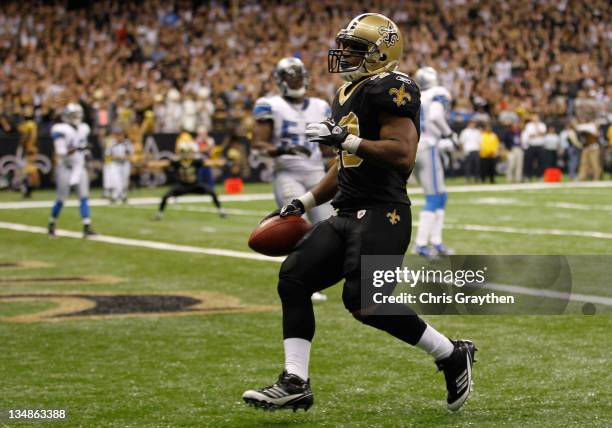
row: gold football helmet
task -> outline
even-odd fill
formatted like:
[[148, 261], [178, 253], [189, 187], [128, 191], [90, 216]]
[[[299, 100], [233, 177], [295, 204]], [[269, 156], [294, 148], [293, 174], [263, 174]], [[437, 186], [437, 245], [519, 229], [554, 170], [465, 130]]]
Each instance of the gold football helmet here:
[[394, 71], [398, 66], [401, 58], [403, 45], [401, 34], [396, 24], [388, 18], [380, 14], [368, 13], [357, 16], [351, 21], [346, 28], [340, 30], [336, 38], [337, 48], [328, 50], [328, 67], [330, 73], [341, 73], [343, 79], [350, 82], [366, 76], [377, 74], [386, 71]]
[[176, 145], [176, 151], [180, 158], [181, 159], [192, 159], [197, 156], [198, 151], [198, 147], [196, 143], [191, 139], [186, 138], [180, 139], [180, 135]]

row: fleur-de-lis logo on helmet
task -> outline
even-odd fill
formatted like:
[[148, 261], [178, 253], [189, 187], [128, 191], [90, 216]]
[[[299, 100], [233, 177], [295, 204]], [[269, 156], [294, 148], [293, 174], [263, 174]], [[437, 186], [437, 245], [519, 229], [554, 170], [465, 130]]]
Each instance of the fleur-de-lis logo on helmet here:
[[379, 34], [383, 37], [382, 41], [389, 47], [393, 46], [399, 39], [399, 35], [396, 29], [390, 21], [387, 26], [381, 26], [378, 30]]
[[343, 79], [350, 82], [356, 81], [364, 77], [396, 70], [400, 62], [402, 54], [402, 38], [401, 33], [396, 24], [384, 15], [373, 13], [364, 13], [351, 20], [347, 26], [339, 31], [336, 39], [337, 47], [328, 51], [328, 72], [333, 73], [340, 73]]

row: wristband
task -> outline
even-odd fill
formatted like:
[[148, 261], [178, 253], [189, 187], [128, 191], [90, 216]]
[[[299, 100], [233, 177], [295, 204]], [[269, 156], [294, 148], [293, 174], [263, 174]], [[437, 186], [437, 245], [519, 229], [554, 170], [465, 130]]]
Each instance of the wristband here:
[[342, 144], [341, 142], [341, 147], [348, 152], [352, 154], [356, 153], [360, 144], [362, 140], [362, 138], [356, 136], [351, 134], [350, 133]]
[[305, 211], [308, 211], [313, 208], [317, 206], [317, 204], [314, 195], [309, 190], [308, 192], [298, 198], [297, 199], [303, 204]]

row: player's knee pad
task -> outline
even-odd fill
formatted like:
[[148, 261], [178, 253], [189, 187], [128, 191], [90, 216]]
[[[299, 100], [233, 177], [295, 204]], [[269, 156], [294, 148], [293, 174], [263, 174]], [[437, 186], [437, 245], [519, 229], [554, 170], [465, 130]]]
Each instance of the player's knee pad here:
[[423, 209], [425, 211], [430, 211], [434, 212], [439, 209], [444, 209], [447, 199], [447, 193], [442, 193], [440, 194], [425, 195], [425, 205]]
[[282, 264], [279, 274], [278, 292], [281, 299], [290, 299], [294, 298], [301, 299], [305, 298], [310, 299], [311, 294], [316, 290], [312, 288], [316, 283], [316, 281], [306, 281], [307, 271], [303, 263], [300, 263], [301, 255], [300, 250], [294, 250], [285, 260]]
[[284, 297], [289, 297], [299, 293], [302, 283], [300, 276], [298, 260], [299, 256], [298, 252], [292, 252], [285, 260], [282, 264], [279, 273], [279, 279], [278, 292], [281, 299]]
[[294, 278], [280, 276], [277, 290], [282, 302], [292, 302], [305, 300], [309, 300], [311, 295], [312, 295], [312, 291], [309, 291], [302, 281]]

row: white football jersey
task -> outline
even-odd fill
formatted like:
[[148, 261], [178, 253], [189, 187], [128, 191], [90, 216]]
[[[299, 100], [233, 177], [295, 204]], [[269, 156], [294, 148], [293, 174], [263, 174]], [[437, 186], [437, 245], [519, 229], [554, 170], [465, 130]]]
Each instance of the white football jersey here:
[[322, 158], [318, 143], [309, 142], [306, 138], [305, 131], [307, 123], [319, 122], [328, 118], [332, 114], [328, 103], [322, 99], [311, 97], [305, 98], [302, 103], [292, 104], [279, 95], [267, 97], [263, 97], [257, 100], [253, 112], [255, 120], [273, 120], [273, 133], [271, 143], [278, 147], [293, 145], [303, 146], [312, 152], [309, 158], [302, 155], [283, 155], [274, 159], [274, 170], [286, 169], [300, 171], [323, 170]]
[[[106, 149], [106, 155], [115, 158], [125, 158], [131, 156], [133, 153], [133, 145], [129, 140], [125, 139], [121, 140], [117, 140], [113, 139]], [[125, 162], [130, 160], [121, 160], [118, 162]], [[117, 159], [112, 161], [117, 162]]]
[[419, 150], [423, 150], [437, 144], [442, 137], [450, 134], [452, 131], [447, 122], [447, 112], [450, 107], [451, 97], [450, 93], [446, 88], [439, 86], [435, 86], [421, 92], [420, 126], [421, 134], [419, 145]]
[[75, 127], [67, 123], [57, 123], [51, 127], [51, 136], [53, 140], [55, 153], [63, 162], [62, 163], [66, 166], [72, 167], [78, 164], [84, 164], [85, 152], [88, 145], [88, 137], [90, 132], [90, 128], [86, 123], [82, 123]]
[[70, 186], [78, 184], [82, 179], [85, 168], [85, 153], [87, 149], [90, 130], [88, 124], [82, 123], [75, 127], [67, 123], [59, 123], [52, 126], [51, 130], [51, 134], [54, 144], [55, 153], [58, 158], [58, 166], [61, 168], [66, 168], [70, 170], [69, 181]]

